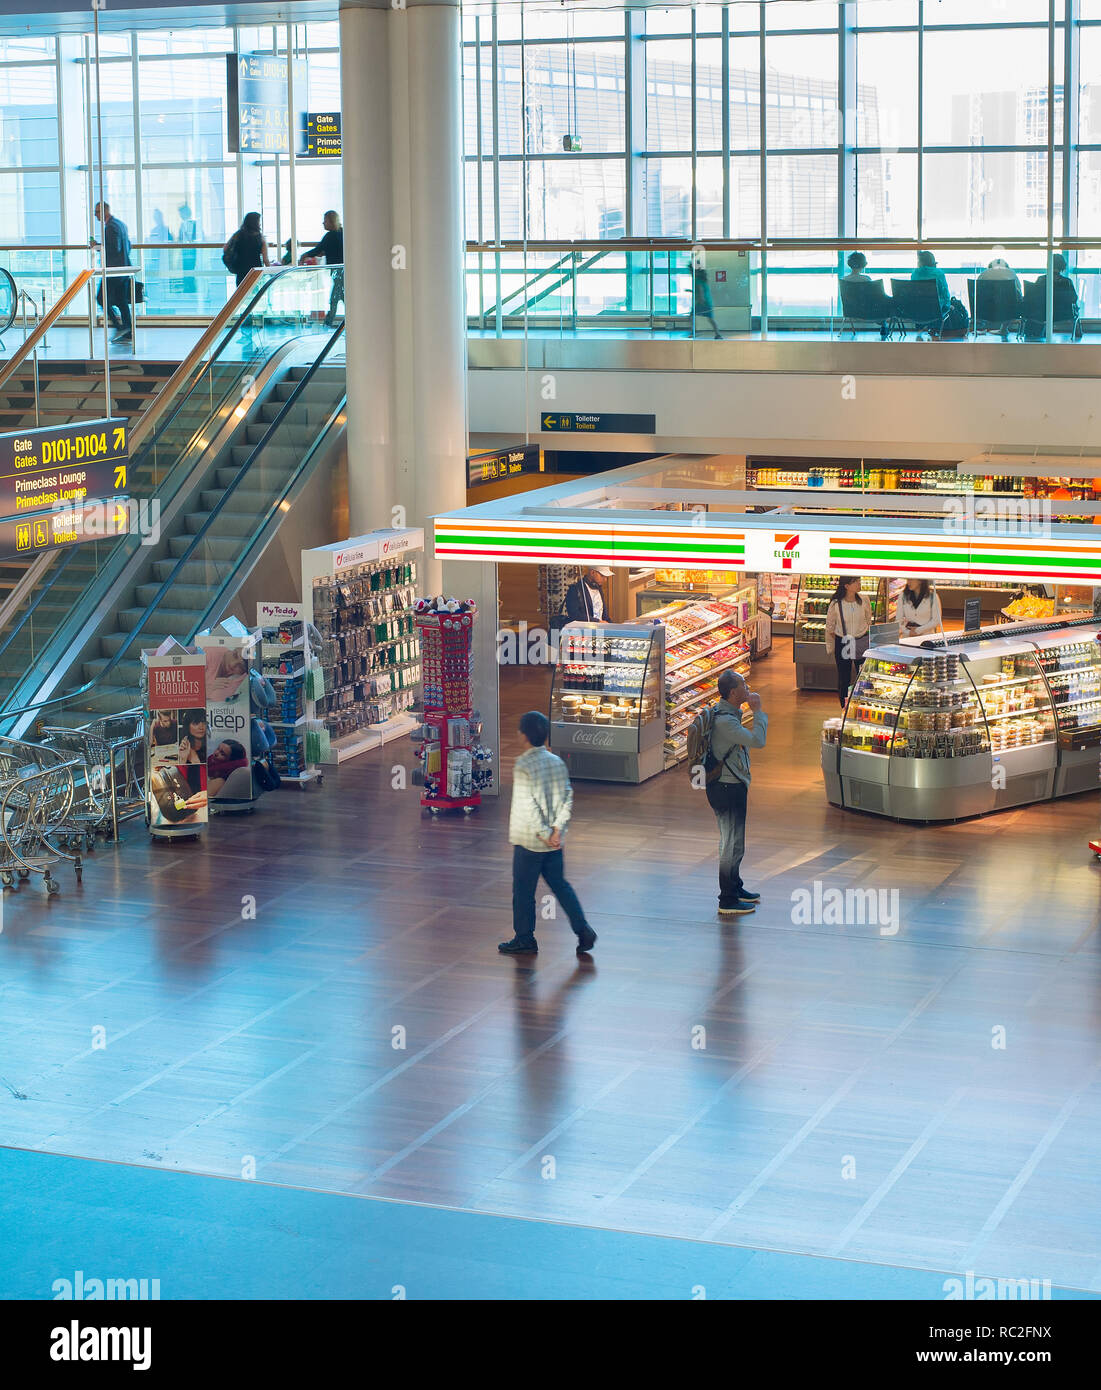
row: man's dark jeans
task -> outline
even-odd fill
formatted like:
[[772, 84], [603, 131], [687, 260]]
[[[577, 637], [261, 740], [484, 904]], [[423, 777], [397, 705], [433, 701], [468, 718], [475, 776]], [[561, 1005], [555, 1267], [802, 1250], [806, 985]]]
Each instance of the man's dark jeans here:
[[516, 844], [513, 859], [513, 901], [514, 937], [525, 942], [534, 939], [535, 923], [535, 895], [540, 875], [551, 890], [566, 913], [574, 933], [578, 934], [588, 926], [583, 910], [575, 892], [564, 876], [564, 857], [562, 849], [536, 853]]
[[706, 789], [708, 801], [717, 818], [720, 834], [719, 879], [719, 908], [734, 907], [741, 896], [744, 886], [739, 872], [744, 854], [748, 785], [738, 780], [730, 783], [719, 781], [709, 784]]

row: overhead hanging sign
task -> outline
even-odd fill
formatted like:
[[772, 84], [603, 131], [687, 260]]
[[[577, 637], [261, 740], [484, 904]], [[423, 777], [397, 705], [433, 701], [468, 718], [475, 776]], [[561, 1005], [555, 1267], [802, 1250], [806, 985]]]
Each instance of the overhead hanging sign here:
[[88, 502], [32, 516], [0, 518], [0, 559], [19, 557], [31, 558], [44, 551], [55, 550], [94, 540], [112, 540], [128, 533], [129, 511], [125, 500]]
[[341, 116], [339, 112], [320, 113], [306, 112], [304, 116], [304, 140], [301, 154], [308, 158], [342, 158], [342, 139]]
[[652, 434], [656, 432], [656, 416], [639, 414], [578, 413], [544, 412], [540, 416], [542, 431], [553, 433], [599, 433]]
[[290, 153], [288, 112], [288, 58], [284, 55], [231, 53], [226, 55], [228, 99], [228, 148], [230, 152]]
[[529, 443], [492, 451], [481, 451], [468, 457], [468, 486], [472, 487], [483, 484], [499, 481], [542, 470], [539, 444]]
[[128, 480], [128, 425], [126, 419], [103, 419], [92, 421], [0, 434], [0, 517], [12, 517], [53, 507], [60, 503], [77, 504], [89, 499], [125, 492]]

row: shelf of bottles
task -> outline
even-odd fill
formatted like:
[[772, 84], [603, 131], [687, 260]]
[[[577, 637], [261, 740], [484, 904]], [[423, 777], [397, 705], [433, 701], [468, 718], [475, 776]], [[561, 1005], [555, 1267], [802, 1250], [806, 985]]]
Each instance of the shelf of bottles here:
[[1068, 641], [1050, 637], [1039, 647], [1038, 660], [1050, 690], [1061, 744], [1068, 747], [1081, 747], [1101, 742], [1101, 644], [1096, 639], [1083, 636]]
[[[825, 575], [806, 575], [800, 579], [795, 622], [795, 642], [826, 643], [826, 617], [830, 602], [837, 585], [837, 576]], [[887, 593], [885, 581], [877, 577], [862, 576], [860, 592], [871, 605], [873, 622], [885, 622], [887, 615]]]

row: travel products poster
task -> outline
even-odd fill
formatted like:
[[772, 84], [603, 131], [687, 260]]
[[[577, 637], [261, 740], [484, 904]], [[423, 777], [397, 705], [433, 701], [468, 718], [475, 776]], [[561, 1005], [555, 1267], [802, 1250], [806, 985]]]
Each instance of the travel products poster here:
[[150, 828], [159, 829], [196, 828], [208, 822], [206, 753], [208, 742], [204, 655], [148, 655], [147, 798]]

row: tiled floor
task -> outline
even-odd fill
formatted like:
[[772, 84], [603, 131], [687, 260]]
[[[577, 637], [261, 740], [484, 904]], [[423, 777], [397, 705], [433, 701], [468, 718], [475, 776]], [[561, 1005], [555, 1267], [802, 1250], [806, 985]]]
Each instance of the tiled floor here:
[[[199, 1173], [885, 1266], [1042, 1279], [1073, 1289], [1101, 1291], [1101, 1190], [1095, 1171], [1101, 1104], [1099, 878], [1084, 842], [1098, 827], [1095, 794], [952, 826], [910, 827], [830, 809], [819, 785], [817, 730], [832, 697], [795, 693], [786, 643], [754, 672], [772, 713], [768, 748], [755, 757], [749, 834], [753, 884], [765, 894], [758, 913], [731, 926], [715, 921], [714, 820], [680, 770], [640, 787], [578, 784], [568, 870], [601, 937], [591, 964], [576, 960], [564, 922], [543, 921], [538, 959], [501, 959], [494, 945], [510, 933], [506, 801], [491, 800], [470, 818], [427, 820], [392, 768], [410, 758], [401, 744], [345, 765], [319, 789], [269, 794], [254, 817], [217, 820], [200, 844], [154, 847], [136, 830], [49, 903], [32, 888], [6, 898], [0, 942], [0, 1145]], [[813, 883], [899, 889], [902, 927], [891, 937], [871, 926], [795, 925], [791, 895]]]

